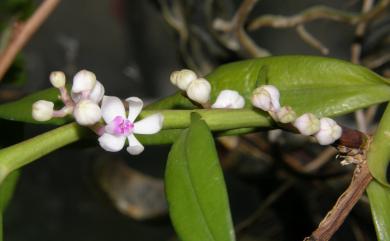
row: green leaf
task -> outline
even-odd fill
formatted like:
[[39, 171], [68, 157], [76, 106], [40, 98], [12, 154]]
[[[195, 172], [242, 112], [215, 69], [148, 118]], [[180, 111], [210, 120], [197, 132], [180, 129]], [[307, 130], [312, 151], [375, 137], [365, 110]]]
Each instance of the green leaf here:
[[0, 118], [14, 121], [18, 121], [30, 123], [49, 124], [61, 125], [66, 123], [70, 121], [70, 118], [55, 118], [51, 120], [45, 122], [41, 122], [35, 121], [32, 117], [32, 104], [39, 100], [45, 100], [54, 102], [56, 106], [60, 108], [63, 106], [62, 102], [58, 98], [59, 93], [57, 88], [50, 88], [45, 90], [37, 92], [21, 99], [16, 101], [0, 105]]
[[367, 191], [370, 203], [373, 219], [376, 230], [377, 236], [379, 241], [390, 241], [390, 188], [386, 187], [382, 185], [377, 181], [373, 181], [368, 185]]
[[234, 230], [231, 219], [227, 193], [222, 172], [215, 147], [213, 137], [207, 125], [198, 114], [194, 113], [191, 117], [191, 123], [189, 128], [184, 130], [173, 146], [169, 154], [165, 176], [166, 193], [169, 205], [170, 216], [176, 231], [182, 241], [224, 241], [235, 240], [234, 235]]
[[388, 105], [384, 114], [383, 115], [369, 148], [367, 155], [367, 159], [369, 168], [372, 175], [381, 183], [389, 187], [390, 185], [390, 163], [389, 165], [390, 159], [390, 105]]
[[[219, 92], [224, 89], [231, 89], [239, 92], [246, 98], [246, 108], [251, 108], [250, 97], [253, 89], [260, 85], [270, 84], [277, 86], [281, 93], [281, 104], [292, 106], [297, 113], [311, 112], [319, 116], [335, 116], [349, 113], [361, 108], [390, 100], [390, 81], [361, 66], [352, 64], [341, 60], [329, 58], [310, 56], [276, 56], [264, 58], [248, 60], [223, 65], [216, 69], [206, 77], [212, 85], [211, 101], [214, 102]], [[187, 109], [195, 107], [180, 94], [176, 94], [151, 105], [148, 109], [175, 108]]]
[[81, 137], [86, 135], [86, 128], [83, 128], [74, 123], [71, 123], [32, 138], [14, 145], [4, 148], [0, 150], [0, 182], [1, 184], [8, 175], [15, 170], [61, 147], [76, 141], [80, 139]]
[[297, 113], [311, 112], [319, 116], [334, 116], [344, 114], [377, 103], [383, 102], [390, 99], [390, 91], [389, 80], [382, 77], [363, 67], [339, 60], [328, 58], [309, 56], [277, 56], [234, 63], [222, 66], [208, 76], [212, 84], [213, 91], [212, 100], [215, 100], [217, 93], [223, 89], [228, 88], [236, 90], [244, 94], [247, 100], [247, 106], [250, 105], [250, 96], [253, 89], [257, 86], [267, 84], [275, 85], [281, 92], [281, 104], [292, 106]]

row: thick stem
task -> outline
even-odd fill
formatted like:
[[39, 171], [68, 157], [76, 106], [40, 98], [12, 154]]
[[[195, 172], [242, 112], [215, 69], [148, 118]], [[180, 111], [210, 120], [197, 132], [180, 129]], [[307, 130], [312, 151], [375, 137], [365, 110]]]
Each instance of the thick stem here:
[[305, 238], [304, 241], [328, 241], [340, 227], [352, 209], [358, 201], [362, 195], [368, 185], [372, 179], [372, 177], [370, 173], [366, 161], [361, 166], [357, 166], [354, 175], [351, 182], [349, 186], [342, 195], [341, 195], [332, 209], [326, 216], [319, 225], [317, 229], [312, 233], [310, 237]]
[[75, 123], [68, 124], [30, 139], [14, 145], [4, 148], [0, 150], [0, 184], [8, 174], [17, 169], [61, 147], [74, 142], [80, 139], [83, 135], [86, 129], [80, 126]]
[[[157, 113], [163, 114], [164, 118], [163, 129], [171, 129], [186, 128], [190, 123], [190, 116], [191, 112], [195, 112], [199, 113], [213, 131], [218, 131], [234, 129], [240, 128], [261, 127], [268, 127], [272, 125], [273, 121], [264, 113], [258, 112], [251, 110], [240, 109], [238, 110], [218, 110], [201, 109], [197, 110], [161, 110], [155, 111], [149, 110], [145, 110], [141, 113], [140, 118], [143, 118], [150, 115]], [[237, 118], [238, 115], [241, 118]]]

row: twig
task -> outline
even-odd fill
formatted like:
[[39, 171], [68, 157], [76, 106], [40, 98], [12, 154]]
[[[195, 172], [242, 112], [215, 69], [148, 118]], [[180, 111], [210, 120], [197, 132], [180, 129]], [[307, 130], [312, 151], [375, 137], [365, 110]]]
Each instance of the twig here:
[[17, 54], [25, 45], [36, 31], [55, 8], [59, 4], [60, 0], [45, 0], [39, 7], [31, 17], [23, 26], [20, 31], [17, 35], [14, 41], [10, 43], [0, 57], [0, 81], [2, 80], [5, 74], [12, 63]]
[[263, 27], [284, 28], [288, 28], [295, 27], [300, 24], [320, 19], [326, 19], [335, 21], [342, 22], [354, 25], [362, 21], [366, 21], [370, 20], [374, 18], [384, 10], [390, 4], [390, 0], [382, 0], [371, 10], [366, 13], [362, 14], [351, 13], [342, 11], [332, 8], [325, 6], [315, 6], [307, 9], [297, 14], [292, 16], [270, 15], [264, 15], [257, 18], [250, 22], [247, 28], [252, 31]]
[[250, 13], [255, 5], [258, 1], [259, 0], [245, 0], [241, 5], [233, 19], [233, 31], [235, 34], [239, 42], [245, 50], [249, 53], [254, 57], [262, 57], [270, 55], [268, 51], [256, 45], [252, 39], [247, 34], [244, 29], [244, 25]]
[[[368, 20], [359, 23], [356, 27], [355, 34], [357, 41], [354, 42], [351, 47], [351, 62], [356, 64], [360, 64], [361, 50], [362, 50], [361, 41], [366, 31]], [[365, 14], [371, 10], [373, 6], [374, 1], [372, 0], [366, 0], [363, 2], [362, 13], [363, 14]]]
[[370, 56], [369, 56], [362, 60], [362, 64], [367, 67], [367, 68], [372, 69], [378, 68], [390, 61], [390, 54], [386, 49], [384, 52]]
[[244, 0], [241, 4], [231, 21], [228, 22], [220, 19], [216, 19], [214, 23], [214, 28], [223, 32], [231, 34], [231, 38], [226, 41], [225, 45], [233, 50], [237, 50], [237, 47], [241, 46], [243, 49], [253, 57], [263, 57], [271, 55], [267, 50], [260, 47], [249, 37], [244, 28], [245, 23], [250, 13], [258, 0]]
[[188, 44], [190, 40], [190, 30], [182, 9], [183, 7], [180, 2], [176, 1], [173, 2], [172, 10], [168, 5], [168, 2], [165, 0], [158, 0], [162, 10], [162, 14], [166, 22], [178, 33], [179, 37], [179, 49], [184, 61], [188, 67], [198, 73], [201, 72], [199, 67], [196, 63], [193, 57], [189, 54]]
[[303, 24], [299, 24], [296, 28], [296, 30], [298, 34], [304, 42], [305, 42], [314, 48], [319, 50], [323, 55], [327, 55], [329, 53], [329, 49], [325, 46], [317, 39], [307, 31], [306, 30]]
[[[366, 31], [367, 26], [367, 22], [364, 21], [359, 23], [356, 27], [355, 34], [357, 41], [354, 42], [351, 47], [351, 62], [355, 64], [360, 64], [360, 60], [362, 49], [362, 44], [361, 42]], [[356, 111], [355, 112], [355, 119], [359, 130], [363, 132], [367, 132], [368, 128], [367, 122], [363, 110], [358, 110]], [[372, 0], [367, 0], [363, 1], [362, 14], [364, 14], [370, 11], [373, 6], [374, 1]]]
[[369, 125], [373, 122], [378, 109], [378, 105], [374, 105], [369, 107], [365, 114], [365, 118], [366, 118], [367, 125]]
[[355, 120], [356, 121], [358, 130], [363, 132], [366, 133], [368, 129], [367, 123], [364, 112], [363, 110], [358, 110], [354, 112]]
[[328, 147], [320, 153], [316, 158], [303, 167], [303, 171], [309, 173], [307, 172], [311, 172], [317, 170], [330, 160], [330, 158], [334, 157], [337, 153], [337, 150], [333, 147]]
[[348, 215], [354, 206], [358, 201], [362, 195], [368, 185], [372, 179], [372, 177], [369, 171], [366, 161], [365, 160], [362, 164], [356, 167], [352, 180], [349, 186], [345, 191], [339, 198], [336, 203], [331, 210], [321, 222], [316, 230], [312, 233], [310, 237], [306, 237], [303, 241], [328, 241], [339, 228], [343, 223], [345, 219]]
[[257, 221], [268, 207], [278, 199], [289, 189], [293, 186], [294, 182], [293, 180], [289, 180], [291, 181], [287, 181], [277, 189], [268, 196], [264, 202], [256, 209], [254, 213], [245, 220], [237, 225], [235, 229], [236, 233], [240, 233], [249, 227]]

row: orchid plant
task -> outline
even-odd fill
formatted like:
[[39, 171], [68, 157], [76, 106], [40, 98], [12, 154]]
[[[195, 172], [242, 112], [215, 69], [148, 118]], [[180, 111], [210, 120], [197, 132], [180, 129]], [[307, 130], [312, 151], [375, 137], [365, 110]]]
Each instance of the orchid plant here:
[[[187, 69], [175, 71], [170, 75], [170, 82], [179, 88], [177, 94], [163, 99], [144, 107], [143, 101], [137, 97], [122, 98], [105, 94], [104, 81], [99, 82], [92, 71], [80, 70], [74, 77], [71, 86], [66, 84], [65, 74], [59, 71], [52, 72], [49, 78], [54, 88], [33, 94], [20, 100], [0, 106], [0, 118], [39, 124], [64, 125], [58, 128], [15, 145], [0, 150], [0, 180], [4, 186], [10, 173], [63, 146], [91, 136], [92, 130], [96, 145], [109, 152], [120, 152], [124, 146], [130, 155], [141, 155], [145, 145], [173, 144], [166, 163], [165, 187], [171, 220], [180, 239], [184, 241], [197, 241], [202, 240], [223, 241], [236, 240], [222, 169], [219, 162], [214, 139], [227, 135], [237, 135], [273, 129], [278, 129], [308, 137], [319, 145], [334, 146], [345, 158], [343, 164], [355, 164], [363, 171], [366, 164], [375, 180], [369, 185], [368, 192], [378, 233], [385, 235], [383, 241], [389, 236], [390, 225], [389, 216], [380, 215], [382, 204], [390, 211], [389, 204], [378, 199], [376, 195], [390, 197], [389, 181], [390, 134], [390, 110], [386, 110], [376, 135], [372, 137], [339, 124], [334, 117], [352, 112], [358, 109], [390, 100], [390, 80], [380, 76], [363, 67], [335, 59], [305, 56], [279, 56], [232, 63], [220, 67], [206, 76], [199, 76], [194, 71]], [[309, 240], [326, 240], [314, 231]], [[53, 108], [63, 106], [58, 110]]]

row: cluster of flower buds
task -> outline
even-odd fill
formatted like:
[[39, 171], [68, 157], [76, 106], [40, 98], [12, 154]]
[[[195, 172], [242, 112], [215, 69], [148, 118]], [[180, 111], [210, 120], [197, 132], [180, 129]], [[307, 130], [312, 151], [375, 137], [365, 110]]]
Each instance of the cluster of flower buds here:
[[180, 89], [186, 92], [187, 96], [192, 100], [203, 105], [207, 104], [210, 99], [211, 85], [206, 79], [202, 78], [198, 78], [198, 77], [194, 71], [186, 69], [181, 70], [172, 72], [170, 77], [171, 83], [175, 85]]
[[[187, 69], [183, 69], [181, 70], [172, 72], [170, 79], [172, 84], [176, 86], [180, 89], [186, 92], [188, 98], [204, 106], [208, 106], [209, 100], [210, 100], [211, 86], [207, 80], [203, 78], [199, 78], [194, 71]], [[210, 107], [212, 108], [238, 109], [244, 108], [245, 104], [245, 100], [237, 91], [233, 90], [224, 90], [219, 93], [215, 103]]]
[[280, 94], [277, 88], [271, 85], [263, 85], [254, 90], [252, 96], [252, 105], [264, 111], [267, 111], [274, 120], [284, 124], [291, 123], [301, 134], [309, 136], [313, 135], [320, 145], [327, 145], [331, 144], [341, 137], [342, 133], [342, 128], [333, 120], [326, 117], [319, 119], [312, 113], [306, 113], [298, 117], [294, 110], [289, 106], [285, 106], [281, 107], [279, 102]]
[[79, 125], [87, 126], [92, 125], [98, 122], [101, 118], [101, 111], [99, 105], [98, 105], [103, 97], [105, 91], [103, 86], [96, 78], [95, 74], [86, 70], [81, 70], [74, 76], [70, 97], [66, 88], [66, 78], [64, 73], [59, 71], [52, 72], [50, 75], [50, 81], [53, 86], [59, 90], [60, 94], [59, 98], [61, 99], [64, 104], [63, 108], [59, 110], [54, 110], [54, 103], [49, 101], [41, 100], [38, 101], [33, 104], [32, 113], [33, 118], [38, 121], [46, 121], [51, 119], [54, 117], [62, 117], [72, 114]]
[[155, 134], [161, 130], [163, 122], [163, 116], [159, 113], [147, 117], [139, 121], [135, 122], [143, 107], [143, 101], [136, 97], [131, 97], [125, 100], [129, 103], [129, 113], [127, 118], [125, 108], [122, 102], [118, 97], [104, 96], [105, 91], [104, 87], [96, 78], [93, 72], [85, 70], [80, 70], [74, 77], [70, 97], [65, 85], [66, 83], [65, 73], [58, 71], [52, 72], [50, 76], [50, 81], [55, 88], [59, 89], [60, 94], [59, 98], [63, 101], [64, 107], [59, 110], [54, 110], [54, 103], [46, 100], [40, 100], [34, 103], [32, 107], [32, 117], [38, 121], [47, 121], [55, 117], [64, 117], [67, 115], [72, 115], [77, 123], [84, 126], [91, 126], [100, 122], [101, 118], [105, 121], [106, 125], [101, 125], [97, 132], [100, 136], [98, 140], [101, 147], [107, 151], [114, 152], [120, 151], [124, 146], [126, 139], [128, 140], [129, 146], [126, 150], [133, 155], [139, 155], [144, 149], [143, 145], [137, 140], [134, 134]]

